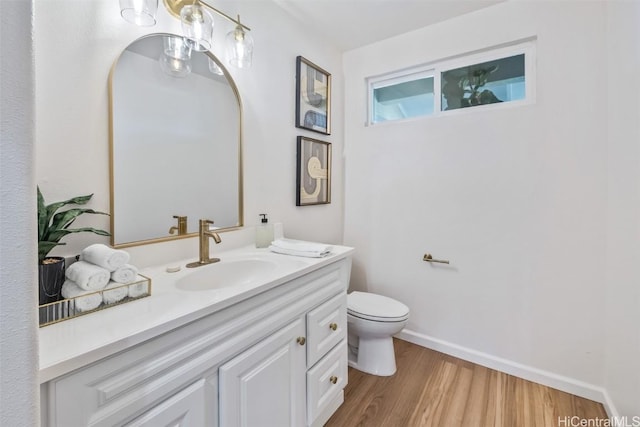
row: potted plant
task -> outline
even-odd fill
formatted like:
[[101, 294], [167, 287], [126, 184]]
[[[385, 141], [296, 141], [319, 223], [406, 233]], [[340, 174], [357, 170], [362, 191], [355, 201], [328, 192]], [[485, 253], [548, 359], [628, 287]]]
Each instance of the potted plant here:
[[490, 90], [486, 89], [481, 91], [481, 89], [488, 81], [490, 75], [499, 69], [498, 65], [483, 67], [468, 67], [465, 74], [460, 75], [461, 69], [453, 70], [443, 73], [442, 78], [445, 82], [442, 89], [443, 96], [447, 101], [447, 106], [446, 110], [450, 110], [480, 105], [503, 102]]
[[60, 241], [63, 237], [71, 233], [90, 232], [104, 236], [111, 236], [107, 231], [88, 227], [71, 229], [69, 227], [79, 216], [86, 213], [108, 215], [108, 214], [85, 208], [73, 208], [58, 212], [59, 209], [67, 205], [84, 205], [89, 202], [93, 194], [71, 198], [71, 199], [46, 205], [43, 196], [38, 186], [37, 190], [38, 224], [38, 249], [39, 271], [39, 305], [57, 301], [60, 297], [60, 291], [64, 282], [65, 264], [63, 257], [52, 257], [47, 255], [55, 246], [67, 244]]

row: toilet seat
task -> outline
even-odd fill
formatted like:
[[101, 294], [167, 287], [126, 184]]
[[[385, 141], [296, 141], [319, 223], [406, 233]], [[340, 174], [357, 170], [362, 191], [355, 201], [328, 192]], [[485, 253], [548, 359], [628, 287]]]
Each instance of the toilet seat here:
[[409, 308], [405, 305], [391, 298], [371, 293], [354, 291], [347, 296], [347, 313], [356, 317], [371, 321], [382, 322], [399, 322], [407, 320], [409, 316]]

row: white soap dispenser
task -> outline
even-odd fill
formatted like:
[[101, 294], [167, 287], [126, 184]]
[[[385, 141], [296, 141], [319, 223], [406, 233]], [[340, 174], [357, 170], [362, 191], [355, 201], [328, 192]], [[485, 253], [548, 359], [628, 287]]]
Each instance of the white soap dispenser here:
[[265, 248], [269, 247], [274, 238], [274, 232], [273, 225], [268, 223], [267, 214], [261, 214], [258, 216], [262, 216], [261, 223], [256, 226], [256, 240], [255, 240], [257, 248]]

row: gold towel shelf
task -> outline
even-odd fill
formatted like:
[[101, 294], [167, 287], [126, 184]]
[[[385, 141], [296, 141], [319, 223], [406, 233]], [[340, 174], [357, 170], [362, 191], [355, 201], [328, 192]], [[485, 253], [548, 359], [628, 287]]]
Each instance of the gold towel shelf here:
[[423, 261], [430, 262], [441, 263], [445, 264], [449, 264], [450, 263], [449, 260], [444, 260], [434, 259], [431, 254], [427, 253], [423, 255]]

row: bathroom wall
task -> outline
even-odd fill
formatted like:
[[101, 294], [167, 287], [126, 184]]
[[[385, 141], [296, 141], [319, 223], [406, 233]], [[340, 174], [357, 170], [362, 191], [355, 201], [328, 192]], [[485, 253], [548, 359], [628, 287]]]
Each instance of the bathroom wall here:
[[605, 311], [606, 333], [605, 349], [606, 362], [604, 384], [619, 413], [627, 416], [640, 415], [640, 272], [638, 265], [640, 254], [640, 145], [640, 100], [637, 87], [628, 83], [636, 79], [640, 68], [640, 4], [636, 2], [610, 2], [607, 6], [607, 18], [608, 124], [608, 167], [607, 208], [606, 307]]
[[[268, 213], [272, 222], [284, 222], [287, 235], [296, 238], [339, 243], [342, 239], [343, 210], [342, 115], [342, 57], [338, 51], [294, 21], [272, 2], [251, 1], [247, 2], [211, 1], [213, 5], [233, 16], [240, 12], [243, 21], [251, 28], [255, 43], [253, 66], [249, 71], [230, 69], [241, 95], [244, 111], [244, 191], [245, 225], [256, 225], [259, 213]], [[138, 37], [154, 32], [180, 33], [179, 21], [171, 17], [160, 4], [157, 26], [148, 28], [137, 27], [126, 22], [120, 16], [117, 0], [105, 0], [82, 2], [67, 0], [42, 0], [35, 3], [36, 136], [36, 179], [48, 201], [56, 201], [80, 194], [95, 193], [91, 207], [100, 210], [109, 210], [108, 128], [108, 73], [115, 59], [126, 46]], [[332, 135], [326, 137], [294, 128], [295, 96], [295, 57], [302, 55], [334, 74], [332, 100]], [[308, 207], [295, 207], [295, 164], [297, 135], [313, 136], [333, 143], [332, 204]], [[87, 233], [64, 238], [68, 245], [55, 249], [58, 254], [73, 255], [89, 243], [108, 240]], [[77, 224], [108, 228], [108, 217], [84, 216]], [[218, 41], [231, 29], [232, 25], [217, 19], [214, 32]], [[224, 45], [219, 41], [212, 50], [214, 54], [223, 57]], [[165, 244], [166, 252], [172, 251], [172, 244]], [[197, 253], [197, 244], [193, 241], [192, 252]]]
[[[607, 126], [605, 2], [527, 2], [511, 1], [345, 53], [345, 167], [346, 171], [345, 244], [357, 247], [352, 276], [352, 288], [373, 291], [396, 298], [410, 306], [411, 316], [404, 338], [590, 397], [602, 398], [606, 333], [604, 319], [607, 200]], [[364, 78], [536, 36], [536, 101], [532, 105], [514, 106], [503, 105], [396, 123], [365, 127], [367, 94]], [[452, 261], [450, 265], [431, 264], [421, 261], [424, 253]]]
[[35, 305], [37, 300], [37, 287], [25, 285], [37, 281], [34, 261], [37, 256], [36, 242], [26, 238], [36, 235], [33, 160], [34, 155], [33, 144], [34, 97], [33, 84], [33, 40], [31, 23], [32, 13], [32, 1], [2, 1], [0, 5], [0, 55], [2, 62], [0, 75], [0, 171], [0, 301], [0, 426], [37, 426], [39, 421], [38, 382], [38, 351], [36, 310], [25, 309]]

